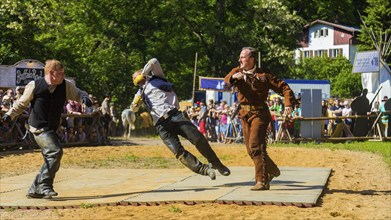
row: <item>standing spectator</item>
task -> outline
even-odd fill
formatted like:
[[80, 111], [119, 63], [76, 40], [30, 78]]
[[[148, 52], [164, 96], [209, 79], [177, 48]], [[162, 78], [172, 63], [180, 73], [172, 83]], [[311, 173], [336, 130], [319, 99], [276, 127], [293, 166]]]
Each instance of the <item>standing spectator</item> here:
[[379, 112], [379, 109], [380, 105], [379, 101], [375, 101], [375, 102], [372, 108], [371, 107], [371, 112], [375, 112], [375, 113]]
[[[299, 138], [300, 137], [301, 121], [299, 120], [294, 120], [293, 135], [295, 138]], [[294, 109], [292, 113], [292, 117], [295, 118], [301, 117], [301, 110], [300, 103], [296, 103]]]
[[213, 99], [209, 99], [208, 102], [207, 107], [208, 111], [212, 109], [214, 109], [214, 100]]
[[102, 113], [100, 110], [100, 106], [98, 101], [97, 100], [93, 102], [92, 110], [92, 114], [93, 113], [103, 114]]
[[[342, 133], [343, 127], [344, 126], [342, 122], [344, 122], [339, 118], [337, 118], [332, 124], [331, 129], [332, 127], [331, 136], [334, 137], [340, 137]], [[330, 108], [330, 110], [333, 116], [342, 116], [342, 109], [344, 108], [343, 105], [340, 104], [340, 100], [336, 98]]]
[[226, 141], [226, 135], [228, 127], [228, 117], [227, 106], [226, 104], [222, 104], [222, 110], [220, 111], [219, 118], [219, 131], [220, 141], [223, 143], [227, 142]]
[[217, 123], [216, 112], [214, 111], [209, 111], [208, 118], [207, 116], [206, 122], [206, 126], [208, 133], [208, 135], [209, 137], [212, 142], [217, 142], [217, 138], [216, 129]]
[[[231, 119], [234, 126], [235, 132], [236, 130], [236, 141], [238, 141], [242, 140], [243, 133], [242, 132], [242, 126], [239, 115], [237, 114], [236, 114], [233, 119]], [[240, 103], [234, 102], [232, 108], [230, 115], [234, 114], [233, 113], [237, 108], [239, 104]]]
[[110, 95], [108, 94], [106, 94], [104, 99], [101, 105], [101, 110], [103, 117], [102, 115], [102, 120], [104, 131], [104, 132], [103, 136], [105, 141], [109, 140], [107, 139], [109, 127], [109, 125], [112, 119], [111, 111], [110, 110]]
[[116, 131], [120, 120], [119, 119], [119, 115], [116, 103], [114, 103], [110, 106], [110, 110], [112, 118], [112, 119], [109, 124], [109, 135], [112, 136], [116, 136]]
[[[389, 115], [387, 114], [382, 114], [381, 119], [382, 124], [384, 129], [384, 134], [387, 134], [388, 133], [388, 129], [391, 129], [387, 127], [389, 126], [388, 125]], [[388, 100], [388, 96], [384, 96], [382, 100], [381, 99], [382, 104], [379, 106], [379, 110], [380, 112], [384, 112], [386, 111], [385, 106], [385, 104]]]
[[[72, 100], [68, 100], [68, 104], [66, 105], [67, 113], [67, 114], [76, 115], [80, 115], [82, 114], [80, 110], [80, 106], [76, 101]], [[76, 120], [77, 122], [80, 119], [75, 119], [75, 117], [67, 117], [66, 119], [67, 123], [67, 127], [75, 127], [75, 125], [74, 125]], [[76, 123], [77, 124], [78, 122]]]
[[207, 137], [206, 124], [206, 119], [208, 115], [207, 107], [206, 106], [204, 101], [201, 101], [200, 104], [200, 109], [198, 119], [199, 131], [206, 137]]
[[198, 112], [197, 112], [195, 107], [191, 107], [188, 112], [188, 116], [190, 120], [197, 128], [199, 127], [198, 120], [198, 114], [199, 116]]
[[268, 131], [272, 134], [268, 136], [270, 137], [271, 136], [273, 141], [276, 139], [275, 123], [276, 121], [276, 106], [274, 104], [274, 100], [272, 99], [271, 98], [268, 102], [268, 106], [271, 116], [271, 121], [268, 126]]
[[23, 94], [24, 89], [22, 87], [18, 86], [17, 85], [15, 92], [16, 92], [15, 96], [15, 100], [18, 100]]
[[242, 140], [243, 137], [242, 126], [239, 115], [238, 114], [236, 115], [235, 116], [233, 120], [237, 134], [236, 133], [237, 137], [236, 135], [236, 141]]
[[284, 109], [283, 104], [280, 97], [275, 97], [274, 102], [273, 111], [275, 115], [274, 116], [275, 119], [274, 124], [274, 133], [277, 134], [280, 127], [283, 122], [284, 121], [278, 121], [277, 119], [281, 117], [282, 117], [283, 111]]
[[275, 177], [281, 175], [278, 168], [268, 155], [266, 149], [266, 136], [267, 128], [271, 120], [271, 116], [266, 103], [269, 89], [271, 89], [278, 93], [282, 93], [285, 100], [285, 109], [284, 113], [289, 116], [292, 112], [292, 106], [295, 101], [294, 93], [286, 83], [267, 71], [256, 66], [256, 59], [257, 53], [255, 49], [251, 47], [246, 47], [242, 49], [239, 59], [240, 66], [234, 69], [225, 77], [224, 82], [228, 85], [235, 86], [238, 91], [238, 99], [241, 105], [241, 109], [239, 113], [242, 121], [244, 140], [248, 153], [254, 163], [255, 169], [255, 179], [256, 183], [250, 190], [268, 190], [270, 187], [270, 181]]
[[[344, 121], [345, 127], [344, 127], [345, 135], [348, 136], [352, 136], [351, 133], [352, 128], [353, 124], [353, 122], [352, 118], [345, 118]], [[344, 108], [342, 110], [342, 116], [347, 117], [353, 116], [352, 115], [353, 113], [349, 103], [349, 101], [345, 100], [343, 104], [344, 106]], [[346, 129], [348, 130], [345, 131], [345, 129]]]
[[0, 90], [0, 101], [2, 101], [4, 94], [4, 92], [1, 88]]
[[60, 167], [60, 163], [63, 153], [62, 147], [56, 133], [59, 126], [64, 104], [67, 99], [81, 101], [88, 106], [92, 104], [88, 97], [87, 93], [79, 89], [70, 81], [64, 79], [64, 66], [59, 60], [48, 60], [45, 65], [44, 72], [44, 77], [28, 83], [22, 96], [16, 103], [3, 117], [3, 121], [9, 121], [20, 115], [31, 101], [31, 112], [28, 120], [29, 130], [33, 135], [36, 142], [41, 148], [44, 162], [40, 170], [36, 176], [33, 183], [28, 191], [27, 198], [43, 198], [48, 199], [59, 194], [53, 190], [53, 185], [55, 176]]
[[1, 106], [2, 106], [2, 110], [5, 111], [9, 111], [9, 109], [11, 109], [13, 105], [14, 101], [14, 93], [12, 89], [11, 88], [7, 90], [6, 95], [3, 96]]
[[[352, 102], [351, 105], [352, 111], [357, 115], [367, 116], [371, 109], [370, 103], [368, 98], [366, 97], [368, 92], [368, 90], [363, 88], [361, 96], [356, 97]], [[364, 117], [366, 118], [356, 118], [355, 123], [353, 130], [353, 135], [356, 137], [363, 137], [368, 135], [369, 127], [369, 122], [368, 118]]]
[[[328, 101], [326, 100], [322, 100], [322, 117], [328, 117]], [[326, 119], [322, 121], [323, 128], [322, 131], [322, 137], [323, 137], [329, 133], [327, 133], [329, 121], [330, 120]]]

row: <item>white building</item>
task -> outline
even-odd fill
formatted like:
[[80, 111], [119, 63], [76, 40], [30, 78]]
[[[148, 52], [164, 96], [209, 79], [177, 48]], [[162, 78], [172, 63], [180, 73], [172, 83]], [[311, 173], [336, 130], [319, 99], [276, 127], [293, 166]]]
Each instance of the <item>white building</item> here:
[[287, 83], [294, 93], [297, 98], [299, 94], [300, 94], [302, 89], [317, 89], [321, 90], [322, 99], [326, 99], [330, 98], [330, 81], [328, 80], [299, 80], [285, 79], [284, 81]]
[[303, 58], [308, 58], [320, 56], [336, 57], [341, 54], [352, 62], [353, 64], [356, 51], [357, 40], [357, 36], [360, 31], [360, 29], [355, 28], [332, 23], [320, 20], [316, 20], [304, 26], [304, 34], [302, 39], [300, 42], [301, 47], [295, 50], [295, 58], [296, 62]]

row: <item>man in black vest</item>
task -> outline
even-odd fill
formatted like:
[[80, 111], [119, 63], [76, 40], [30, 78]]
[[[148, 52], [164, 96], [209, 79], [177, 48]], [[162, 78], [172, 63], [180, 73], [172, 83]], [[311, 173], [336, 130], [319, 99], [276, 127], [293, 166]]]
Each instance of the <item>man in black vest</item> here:
[[70, 81], [64, 79], [64, 67], [62, 63], [57, 60], [47, 60], [45, 66], [45, 77], [26, 84], [25, 91], [21, 97], [3, 117], [2, 121], [10, 121], [22, 113], [31, 102], [31, 112], [28, 120], [29, 130], [33, 135], [36, 142], [41, 147], [44, 160], [43, 164], [27, 194], [27, 198], [40, 198], [49, 199], [59, 194], [53, 190], [53, 184], [56, 173], [59, 169], [63, 151], [59, 140], [56, 134], [56, 131], [60, 124], [61, 116], [66, 99], [74, 100], [82, 103], [90, 107], [92, 103], [86, 92], [79, 89]]

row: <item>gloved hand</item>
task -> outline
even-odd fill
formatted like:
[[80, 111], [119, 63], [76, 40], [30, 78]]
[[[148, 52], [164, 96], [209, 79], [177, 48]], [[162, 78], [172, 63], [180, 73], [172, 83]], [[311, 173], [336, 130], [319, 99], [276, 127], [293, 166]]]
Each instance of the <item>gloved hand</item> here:
[[140, 106], [142, 104], [143, 100], [141, 95], [136, 95], [133, 101], [133, 104], [137, 106]]
[[9, 116], [10, 115], [4, 114], [2, 118], [2, 122], [6, 122], [7, 123], [11, 122], [11, 117]]
[[92, 106], [92, 102], [89, 98], [88, 96], [84, 95], [82, 98], [82, 103], [86, 105], [87, 107], [91, 107]]

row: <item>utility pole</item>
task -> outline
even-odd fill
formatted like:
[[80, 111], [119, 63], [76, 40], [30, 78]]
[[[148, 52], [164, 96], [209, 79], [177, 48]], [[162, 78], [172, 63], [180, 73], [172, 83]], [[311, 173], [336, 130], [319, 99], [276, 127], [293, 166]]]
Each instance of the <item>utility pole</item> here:
[[262, 52], [258, 51], [258, 68], [261, 68], [261, 53]]
[[197, 65], [197, 60], [198, 54], [196, 51], [195, 58], [194, 70], [193, 85], [192, 95], [192, 99], [191, 103], [193, 107], [194, 104], [195, 94], [195, 83], [196, 79]]

